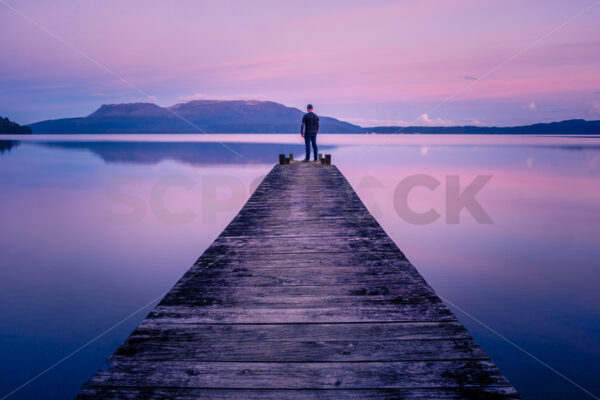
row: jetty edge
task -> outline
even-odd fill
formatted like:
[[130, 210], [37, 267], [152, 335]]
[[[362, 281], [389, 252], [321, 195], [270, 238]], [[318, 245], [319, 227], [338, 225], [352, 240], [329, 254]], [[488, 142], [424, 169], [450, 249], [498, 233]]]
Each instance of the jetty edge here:
[[296, 162], [284, 155], [282, 163], [275, 165], [233, 220], [109, 359], [109, 366], [97, 372], [82, 388], [76, 399], [195, 399], [520, 399], [518, 393], [371, 215], [346, 179], [328, 157], [318, 157], [322, 162]]

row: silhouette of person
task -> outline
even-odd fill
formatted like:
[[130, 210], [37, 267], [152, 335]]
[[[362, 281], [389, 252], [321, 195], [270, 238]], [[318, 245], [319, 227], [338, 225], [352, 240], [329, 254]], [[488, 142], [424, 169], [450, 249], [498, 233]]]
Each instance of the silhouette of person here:
[[312, 147], [314, 155], [314, 161], [317, 161], [318, 157], [318, 149], [316, 139], [319, 128], [319, 117], [313, 113], [313, 108], [312, 104], [307, 104], [307, 113], [303, 116], [302, 120], [301, 129], [301, 134], [305, 141], [306, 154], [304, 162], [308, 162], [310, 159], [310, 148], [312, 143]]

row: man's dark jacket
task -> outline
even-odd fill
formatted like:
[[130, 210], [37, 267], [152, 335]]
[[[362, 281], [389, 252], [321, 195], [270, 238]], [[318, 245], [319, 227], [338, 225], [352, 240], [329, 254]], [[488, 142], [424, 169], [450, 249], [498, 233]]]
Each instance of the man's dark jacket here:
[[303, 115], [302, 123], [304, 126], [304, 133], [307, 134], [315, 134], [318, 132], [319, 128], [319, 117], [315, 114], [313, 112], [309, 112]]

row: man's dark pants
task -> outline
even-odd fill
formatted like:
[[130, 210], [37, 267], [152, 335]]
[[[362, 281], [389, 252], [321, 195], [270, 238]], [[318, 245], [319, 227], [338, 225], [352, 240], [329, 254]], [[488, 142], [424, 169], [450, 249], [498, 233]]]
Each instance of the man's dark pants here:
[[308, 160], [310, 159], [310, 146], [312, 142], [312, 147], [314, 155], [314, 160], [316, 161], [318, 157], [318, 149], [316, 141], [317, 134], [315, 133], [307, 133], [304, 135], [306, 151], [306, 155], [305, 159]]

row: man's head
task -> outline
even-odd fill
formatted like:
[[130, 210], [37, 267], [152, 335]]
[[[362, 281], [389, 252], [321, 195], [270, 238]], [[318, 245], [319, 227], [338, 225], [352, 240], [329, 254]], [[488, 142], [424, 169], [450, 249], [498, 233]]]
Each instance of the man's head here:
[[308, 112], [312, 112], [313, 111], [313, 107], [312, 104], [308, 104], [307, 106], [307, 110]]

